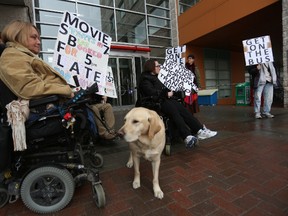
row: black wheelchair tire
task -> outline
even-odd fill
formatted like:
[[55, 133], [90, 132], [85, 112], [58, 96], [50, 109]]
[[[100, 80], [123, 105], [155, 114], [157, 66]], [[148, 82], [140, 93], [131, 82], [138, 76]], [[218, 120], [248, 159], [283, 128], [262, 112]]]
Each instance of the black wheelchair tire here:
[[24, 179], [21, 185], [21, 197], [24, 204], [32, 211], [38, 213], [53, 213], [58, 211], [66, 207], [71, 200], [74, 194], [75, 186], [74, 180], [70, 172], [66, 169], [58, 168], [50, 166], [44, 166], [36, 169], [30, 172]]

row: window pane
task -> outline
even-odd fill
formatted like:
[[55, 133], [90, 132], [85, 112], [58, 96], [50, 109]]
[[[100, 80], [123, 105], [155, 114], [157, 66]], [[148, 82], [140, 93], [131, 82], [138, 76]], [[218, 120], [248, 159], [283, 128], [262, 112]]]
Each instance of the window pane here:
[[149, 36], [149, 41], [150, 45], [154, 45], [167, 47], [171, 47], [171, 39], [162, 38], [150, 37]]
[[120, 11], [116, 11], [117, 29], [117, 34], [119, 43], [120, 42], [134, 43], [141, 44], [147, 44], [147, 39], [146, 30], [145, 25], [146, 27], [145, 20], [145, 16], [127, 12]]
[[47, 52], [54, 52], [55, 45], [56, 41], [56, 38], [55, 40], [53, 39], [42, 39], [41, 42], [42, 49], [40, 50]]
[[228, 71], [219, 71], [219, 79], [230, 79], [230, 72]]
[[156, 57], [161, 57], [165, 58], [165, 56], [166, 46], [165, 48], [161, 48], [151, 47], [151, 50], [150, 55]]
[[95, 28], [104, 32], [110, 36], [115, 41], [116, 39], [114, 21], [114, 14], [112, 9], [108, 9], [95, 6], [89, 6], [81, 4], [80, 3], [78, 9], [80, 17], [80, 18], [87, 22], [88, 23]]
[[38, 55], [40, 56], [39, 57], [41, 58], [47, 63], [51, 66], [52, 66], [53, 58], [53, 54], [49, 54], [43, 53]]
[[149, 6], [147, 6], [147, 14], [151, 14], [157, 16], [159, 16], [167, 18], [171, 17], [169, 15], [169, 11], [167, 10], [157, 8]]
[[58, 32], [59, 28], [59, 26], [55, 26], [43, 24], [37, 24], [37, 27], [40, 31], [42, 37], [57, 37]]
[[66, 10], [70, 12], [75, 12], [75, 3], [66, 1], [52, 0], [46, 1], [48, 0], [35, 0], [35, 7], [43, 8], [48, 9], [55, 10], [66, 11]]
[[206, 78], [206, 87], [207, 89], [211, 89], [218, 88], [218, 86], [216, 80], [207, 80]]
[[113, 1], [111, 0], [80, 0], [83, 2], [95, 4], [98, 4], [108, 6], [113, 6]]
[[36, 21], [52, 23], [54, 23], [58, 25], [61, 23], [63, 15], [62, 13], [57, 13], [41, 11], [36, 11], [35, 15], [36, 17]]
[[150, 4], [163, 7], [168, 8], [169, 8], [169, 0], [146, 0], [146, 3], [149, 4]]
[[145, 12], [144, 0], [128, 0], [122, 1], [124, 0], [115, 0], [115, 4], [116, 8], [124, 9], [129, 10], [140, 12]]
[[148, 23], [151, 25], [153, 25], [161, 27], [170, 27], [170, 21], [163, 19], [152, 17], [148, 17]]
[[152, 36], [153, 35], [158, 36], [171, 37], [171, 33], [170, 29], [159, 28], [157, 27], [152, 27], [150, 26], [148, 30], [149, 33], [148, 34]]

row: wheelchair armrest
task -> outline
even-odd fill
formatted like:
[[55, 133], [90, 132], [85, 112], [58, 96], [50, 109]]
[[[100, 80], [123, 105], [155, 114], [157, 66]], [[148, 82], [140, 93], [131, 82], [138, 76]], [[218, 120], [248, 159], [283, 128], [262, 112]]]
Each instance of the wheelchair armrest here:
[[31, 100], [30, 99], [29, 106], [31, 108], [36, 107], [40, 105], [51, 103], [57, 101], [59, 101], [59, 96], [57, 95], [52, 95], [47, 97]]

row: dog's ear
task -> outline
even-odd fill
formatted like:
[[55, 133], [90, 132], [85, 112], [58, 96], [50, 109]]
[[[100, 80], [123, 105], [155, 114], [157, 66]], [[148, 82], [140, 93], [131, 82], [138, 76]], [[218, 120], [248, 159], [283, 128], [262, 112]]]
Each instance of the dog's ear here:
[[161, 126], [159, 122], [159, 118], [157, 114], [155, 112], [151, 111], [150, 110], [150, 115], [151, 115], [148, 120], [150, 124], [149, 127], [148, 134], [148, 138], [151, 139], [153, 138], [155, 134], [156, 134], [161, 130]]

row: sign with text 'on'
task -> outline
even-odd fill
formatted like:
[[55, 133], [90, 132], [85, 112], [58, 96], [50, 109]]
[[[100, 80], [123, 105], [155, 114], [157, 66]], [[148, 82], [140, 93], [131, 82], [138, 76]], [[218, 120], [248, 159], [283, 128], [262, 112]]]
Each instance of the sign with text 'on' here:
[[252, 38], [247, 40], [243, 40], [242, 42], [244, 51], [245, 61], [246, 66], [258, 64], [268, 62], [272, 62], [274, 61], [270, 36], [260, 36], [262, 37]]
[[77, 84], [73, 78], [77, 77], [80, 86], [84, 89], [96, 82], [97, 82], [99, 89], [99, 94], [104, 94], [108, 61], [111, 42], [111, 37], [105, 33], [100, 31], [95, 28], [71, 13], [65, 11], [59, 29], [53, 57], [53, 68], [63, 76], [70, 85], [76, 86]]

